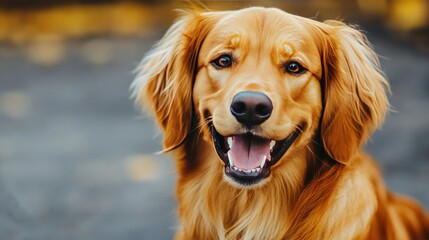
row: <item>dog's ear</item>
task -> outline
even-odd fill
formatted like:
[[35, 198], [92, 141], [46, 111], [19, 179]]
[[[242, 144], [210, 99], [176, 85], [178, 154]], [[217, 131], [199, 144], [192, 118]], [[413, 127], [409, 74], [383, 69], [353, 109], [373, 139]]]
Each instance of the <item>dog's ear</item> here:
[[192, 90], [197, 64], [198, 52], [205, 37], [220, 14], [206, 12], [206, 13], [193, 11], [191, 12], [183, 12], [183, 16], [175, 23], [171, 26], [162, 39], [155, 45], [153, 49], [146, 54], [138, 68], [138, 75], [131, 86], [136, 103], [141, 106], [148, 106], [150, 111], [154, 112], [157, 122], [164, 131], [164, 151], [168, 151], [174, 149], [185, 141], [187, 135], [192, 128], [191, 124], [193, 116]]
[[338, 21], [328, 21], [323, 24], [327, 42], [322, 52], [323, 66], [324, 110], [321, 122], [321, 135], [324, 147], [330, 157], [343, 164], [348, 164], [358, 149], [365, 143], [369, 136], [383, 121], [389, 105], [386, 93], [389, 89], [388, 84], [380, 70], [378, 58], [364, 35], [359, 31]]

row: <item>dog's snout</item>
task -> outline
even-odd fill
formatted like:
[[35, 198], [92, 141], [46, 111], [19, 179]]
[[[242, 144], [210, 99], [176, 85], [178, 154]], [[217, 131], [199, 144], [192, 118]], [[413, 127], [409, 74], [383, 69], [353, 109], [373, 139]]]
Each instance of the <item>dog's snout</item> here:
[[263, 93], [259, 92], [249, 91], [244, 91], [236, 94], [233, 98], [230, 108], [232, 115], [241, 123], [249, 127], [261, 124], [269, 118], [272, 112], [273, 108], [272, 103], [269, 97]]

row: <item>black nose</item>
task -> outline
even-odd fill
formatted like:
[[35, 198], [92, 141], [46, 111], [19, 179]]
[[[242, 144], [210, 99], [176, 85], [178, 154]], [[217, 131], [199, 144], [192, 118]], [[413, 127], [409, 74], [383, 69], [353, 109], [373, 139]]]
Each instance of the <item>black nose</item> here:
[[233, 99], [230, 108], [232, 115], [241, 123], [249, 127], [256, 125], [259, 125], [265, 121], [269, 118], [272, 112], [273, 107], [270, 98], [266, 95], [260, 92], [248, 91], [244, 91], [236, 94]]

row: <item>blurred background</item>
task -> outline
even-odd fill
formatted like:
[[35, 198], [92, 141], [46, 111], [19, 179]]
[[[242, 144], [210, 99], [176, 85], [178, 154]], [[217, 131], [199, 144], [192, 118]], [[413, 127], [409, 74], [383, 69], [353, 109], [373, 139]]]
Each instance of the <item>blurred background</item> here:
[[[174, 190], [175, 178], [174, 164], [168, 155], [154, 155], [161, 147], [162, 138], [151, 119], [141, 115], [129, 97], [129, 86], [134, 77], [133, 71], [146, 51], [160, 38], [175, 18], [174, 9], [188, 7], [189, 3], [176, 1], [52, 0], [0, 0], [0, 239], [20, 239], [45, 240], [56, 239], [171, 239], [174, 234], [176, 223]], [[351, 0], [347, 1], [321, 0], [297, 0], [267, 1], [201, 1], [213, 10], [234, 9], [250, 6], [274, 6], [296, 14], [320, 20], [337, 19], [361, 26], [381, 58], [382, 67], [392, 86], [391, 102], [395, 112], [390, 113], [382, 129], [375, 134], [367, 145], [368, 151], [378, 160], [388, 185], [393, 191], [414, 196], [429, 210], [429, 3], [425, 0]]]

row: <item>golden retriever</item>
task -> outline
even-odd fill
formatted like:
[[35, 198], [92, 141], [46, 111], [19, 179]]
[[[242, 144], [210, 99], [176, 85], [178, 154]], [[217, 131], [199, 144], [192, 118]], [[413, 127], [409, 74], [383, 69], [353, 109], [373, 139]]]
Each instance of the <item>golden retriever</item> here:
[[208, 12], [200, 11], [188, 11], [170, 28], [160, 42], [146, 55], [138, 69], [138, 75], [132, 86], [137, 104], [149, 106], [164, 133], [164, 152], [172, 151], [177, 162], [178, 174], [177, 190], [179, 223], [177, 239], [393, 239], [429, 239], [429, 217], [415, 201], [389, 193], [383, 183], [378, 169], [371, 157], [362, 151], [362, 146], [371, 134], [382, 122], [389, 106], [386, 94], [390, 87], [380, 71], [378, 59], [361, 31], [337, 21], [321, 22], [289, 14], [278, 9], [253, 7], [235, 11]]

